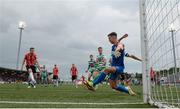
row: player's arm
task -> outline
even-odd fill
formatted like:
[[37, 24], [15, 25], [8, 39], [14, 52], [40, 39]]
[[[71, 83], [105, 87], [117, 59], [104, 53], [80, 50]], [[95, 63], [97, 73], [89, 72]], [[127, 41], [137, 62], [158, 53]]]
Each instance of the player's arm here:
[[90, 69], [90, 65], [89, 63], [87, 71]]
[[122, 43], [118, 43], [118, 45], [115, 51], [120, 51], [124, 49], [124, 45]]
[[35, 62], [37, 65], [39, 71], [41, 72], [40, 64], [39, 63], [37, 59], [36, 58]]
[[21, 69], [22, 72], [25, 62], [25, 59], [24, 57]]
[[70, 70], [70, 75], [72, 75], [72, 67]]
[[107, 58], [103, 58], [103, 65], [106, 65], [107, 60], [105, 59]]
[[48, 71], [46, 69], [46, 74], [48, 77]]
[[78, 69], [76, 67], [76, 72], [78, 76]]
[[118, 43], [117, 47], [114, 53], [114, 54], [116, 58], [120, 56], [121, 55], [120, 51], [124, 49], [124, 45], [122, 43]]
[[128, 57], [141, 62], [143, 60], [139, 58], [134, 55], [130, 55], [127, 53], [126, 52], [126, 57]]
[[118, 41], [119, 42], [123, 39], [128, 37], [128, 34], [126, 34], [122, 36]]
[[98, 63], [98, 56], [96, 59], [96, 63]]

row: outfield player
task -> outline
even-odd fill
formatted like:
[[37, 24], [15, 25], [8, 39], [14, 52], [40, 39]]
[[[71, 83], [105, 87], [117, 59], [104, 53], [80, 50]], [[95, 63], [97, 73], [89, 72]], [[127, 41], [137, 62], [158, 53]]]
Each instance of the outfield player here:
[[88, 62], [88, 68], [87, 72], [89, 72], [88, 81], [90, 81], [92, 76], [93, 76], [93, 72], [96, 71], [96, 61], [94, 59], [92, 54], [89, 56], [90, 60]]
[[[107, 67], [106, 64], [106, 58], [104, 54], [103, 53], [103, 48], [102, 47], [98, 47], [98, 55], [96, 57], [96, 69], [93, 73], [93, 79], [94, 79], [99, 75], [99, 71], [100, 72]], [[107, 81], [108, 75], [107, 78], [104, 80]]]
[[58, 87], [58, 83], [59, 81], [58, 80], [59, 70], [56, 64], [55, 63], [53, 70], [53, 83], [55, 88], [55, 86]]
[[[120, 42], [118, 42], [117, 35], [115, 32], [111, 32], [113, 33], [108, 34], [109, 41], [112, 45], [113, 43], [112, 50], [112, 66], [104, 69], [104, 71], [100, 72], [99, 76], [95, 79], [94, 78], [93, 82], [85, 81], [84, 83], [89, 90], [91, 90], [95, 91], [95, 87], [105, 79], [106, 75], [110, 74], [109, 82], [112, 89], [114, 89], [118, 91], [121, 91], [127, 93], [131, 95], [135, 95], [135, 92], [129, 87], [131, 86], [128, 86], [126, 87], [120, 84], [117, 84], [117, 80], [120, 74], [123, 73], [124, 73], [124, 62], [125, 50], [124, 45]], [[134, 60], [134, 58], [129, 55], [129, 57], [133, 58]]]
[[[37, 55], [35, 53], [35, 48], [31, 47], [29, 53], [27, 53], [24, 57], [24, 58], [21, 69], [22, 71], [25, 63], [26, 65], [26, 67], [27, 71], [31, 71], [28, 69], [31, 69], [33, 73], [33, 75], [36, 81], [37, 77], [36, 66], [36, 64], [40, 72], [41, 72], [39, 65], [39, 63], [37, 59]], [[30, 72], [27, 73], [30, 74]], [[30, 82], [29, 85], [30, 87]]]
[[[98, 72], [99, 72], [106, 68], [106, 58], [104, 54], [103, 53], [103, 48], [102, 47], [98, 47], [98, 53], [99, 53], [96, 58], [96, 62], [98, 66], [97, 67]], [[96, 73], [95, 76], [97, 75]]]
[[[125, 73], [121, 74], [120, 73], [119, 81], [121, 81], [121, 85], [122, 84], [126, 86], [128, 86], [131, 80], [131, 76], [129, 74]], [[126, 53], [125, 54], [126, 57], [130, 57], [139, 61], [140, 61], [142, 60], [133, 55], [128, 55], [130, 54]], [[118, 39], [118, 42], [121, 42], [121, 40], [128, 37], [128, 34], [124, 34], [121, 38]]]
[[151, 85], [153, 88], [156, 84], [155, 85], [156, 81], [156, 74], [152, 67], [151, 66], [150, 75], [151, 81]]
[[44, 84], [46, 88], [47, 87], [48, 81], [48, 73], [44, 64], [41, 71], [42, 72], [41, 75], [41, 79], [43, 86]]
[[[98, 70], [94, 71], [94, 75], [92, 76], [96, 77], [99, 73], [100, 72], [102, 71], [107, 67], [106, 64], [107, 61], [105, 55], [103, 53], [103, 49], [104, 48], [100, 47], [98, 49], [99, 56], [98, 54], [96, 60], [97, 65], [96, 68]], [[123, 40], [123, 39], [128, 37], [128, 34], [124, 34], [119, 40], [118, 38], [118, 42], [122, 42], [120, 41]], [[110, 75], [106, 76], [105, 81], [108, 81], [109, 76]], [[110, 65], [111, 67], [111, 57], [109, 61]]]
[[78, 70], [76, 66], [74, 65], [76, 64], [72, 64], [70, 71], [71, 75], [72, 83], [74, 83], [76, 86], [77, 88], [76, 79], [77, 81]]

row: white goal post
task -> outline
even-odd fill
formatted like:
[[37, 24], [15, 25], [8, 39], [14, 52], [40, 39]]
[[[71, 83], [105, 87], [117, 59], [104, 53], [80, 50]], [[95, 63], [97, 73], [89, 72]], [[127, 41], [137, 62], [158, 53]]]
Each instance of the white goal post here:
[[142, 66], [143, 80], [143, 99], [145, 103], [150, 103], [156, 105], [160, 107], [180, 107], [180, 0], [139, 0], [140, 14], [140, 18], [141, 40], [141, 50], [143, 62]]

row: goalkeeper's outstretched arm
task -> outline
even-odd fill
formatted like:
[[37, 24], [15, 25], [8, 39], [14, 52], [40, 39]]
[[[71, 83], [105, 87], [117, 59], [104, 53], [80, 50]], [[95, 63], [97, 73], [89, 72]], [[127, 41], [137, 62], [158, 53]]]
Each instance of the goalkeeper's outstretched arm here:
[[118, 38], [118, 42], [121, 42], [121, 40], [128, 37], [128, 34], [124, 34], [119, 40]]

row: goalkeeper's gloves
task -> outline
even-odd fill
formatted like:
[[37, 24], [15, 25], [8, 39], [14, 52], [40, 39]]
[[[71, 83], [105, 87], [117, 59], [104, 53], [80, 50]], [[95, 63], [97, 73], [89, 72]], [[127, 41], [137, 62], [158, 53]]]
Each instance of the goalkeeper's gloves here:
[[119, 51], [115, 51], [114, 54], [115, 58], [117, 58], [121, 56], [121, 53]]

